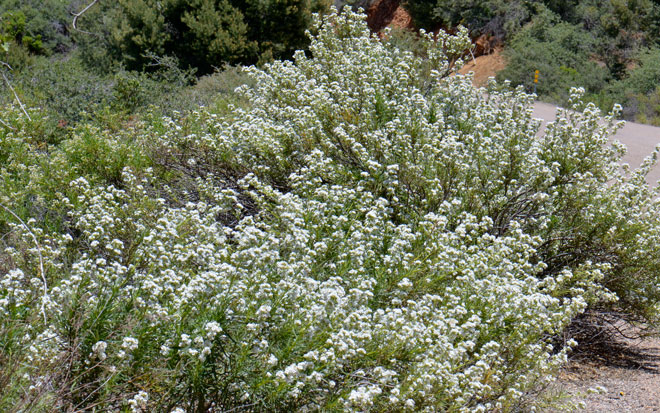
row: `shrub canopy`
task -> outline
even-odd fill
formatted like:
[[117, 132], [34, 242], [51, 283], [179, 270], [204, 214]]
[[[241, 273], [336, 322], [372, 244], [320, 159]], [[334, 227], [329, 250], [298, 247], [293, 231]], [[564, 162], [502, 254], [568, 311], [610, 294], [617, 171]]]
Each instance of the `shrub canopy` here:
[[305, 47], [307, 40], [305, 33], [311, 22], [312, 13], [326, 10], [327, 2], [320, 0], [271, 0], [267, 1], [203, 0], [188, 1], [184, 0], [120, 0], [115, 7], [107, 10], [112, 19], [106, 19], [104, 23], [108, 30], [107, 45], [114, 58], [133, 69], [142, 69], [152, 62], [148, 54], [175, 56], [183, 66], [197, 68], [200, 74], [206, 74], [226, 64], [247, 64], [278, 58], [289, 58], [293, 51]]
[[572, 91], [573, 106], [542, 132], [531, 115], [532, 96], [492, 82], [487, 90], [472, 88], [470, 77], [450, 76], [451, 64], [470, 43], [466, 30], [421, 39], [426, 52], [414, 55], [370, 34], [362, 15], [349, 12], [318, 18], [308, 54], [297, 52], [294, 60], [249, 69], [256, 85], [239, 89], [250, 104], [219, 115], [202, 110], [171, 118], [155, 117], [115, 132], [81, 124], [63, 141], [45, 151], [36, 127], [17, 108], [7, 107], [7, 126], [0, 126], [0, 201], [7, 208], [1, 216], [0, 295], [0, 406], [65, 410], [91, 408], [142, 411], [195, 411], [242, 409], [258, 411], [509, 411], [524, 406], [564, 359], [569, 347], [553, 346], [552, 338], [589, 305], [608, 305], [654, 322], [658, 313], [660, 205], [644, 180], [652, 159], [636, 172], [622, 171], [618, 164], [623, 149], [607, 140], [616, 127], [593, 106], [580, 103], [580, 90]]

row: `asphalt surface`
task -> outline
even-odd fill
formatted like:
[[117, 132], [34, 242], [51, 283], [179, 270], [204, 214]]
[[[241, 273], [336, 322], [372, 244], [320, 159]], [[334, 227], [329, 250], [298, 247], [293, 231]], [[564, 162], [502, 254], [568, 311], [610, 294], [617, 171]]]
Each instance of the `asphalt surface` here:
[[[660, 127], [645, 125], [631, 122], [627, 122], [626, 124], [613, 138], [626, 145], [628, 150], [622, 161], [627, 163], [633, 168], [637, 168], [646, 157], [651, 154], [656, 146], [660, 144]], [[537, 102], [534, 107], [534, 117], [542, 119], [547, 122], [556, 120], [556, 106], [541, 102]], [[660, 164], [656, 164], [647, 177], [647, 181], [651, 185], [655, 185], [660, 179]]]
[[[625, 413], [660, 412], [660, 337], [646, 337], [641, 340], [629, 340], [624, 338], [621, 353], [606, 355], [611, 358], [601, 364], [572, 363], [567, 366], [556, 385], [558, 390], [564, 394], [566, 404], [563, 408], [543, 410], [543, 412], [554, 413], [572, 411], [578, 411], [588, 413]], [[612, 139], [617, 140], [626, 145], [628, 150], [622, 161], [635, 168], [660, 144], [660, 128], [631, 122], [627, 122]], [[555, 120], [557, 107], [550, 104], [537, 102], [534, 107], [534, 117], [539, 118], [546, 122]], [[647, 182], [654, 186], [660, 179], [660, 165], [656, 164], [647, 177]], [[583, 408], [577, 408], [577, 402], [585, 403]], [[601, 388], [601, 392], [591, 392], [595, 388]], [[628, 328], [618, 327], [628, 333]]]

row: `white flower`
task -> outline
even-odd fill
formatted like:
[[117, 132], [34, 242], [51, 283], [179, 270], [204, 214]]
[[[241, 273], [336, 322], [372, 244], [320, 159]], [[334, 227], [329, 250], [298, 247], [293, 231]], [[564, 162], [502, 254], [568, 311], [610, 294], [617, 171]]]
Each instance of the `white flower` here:
[[[385, 410], [394, 411], [506, 411], [548, 380], [565, 359], [568, 348], [552, 348], [552, 339], [589, 305], [618, 298], [601, 283], [613, 270], [599, 254], [563, 267], [551, 255], [568, 247], [560, 239], [587, 228], [597, 232], [593, 239], [639, 266], [629, 274], [639, 286], [629, 297], [650, 300], [660, 281], [654, 274], [660, 237], [660, 205], [640, 174], [618, 171], [618, 146], [608, 146], [609, 131], [594, 107], [562, 113], [542, 134], [531, 114], [532, 96], [493, 84], [488, 91], [473, 88], [470, 77], [445, 75], [452, 69], [446, 51], [458, 56], [471, 41], [463, 28], [454, 35], [419, 33], [419, 54], [399, 50], [371, 35], [362, 15], [327, 15], [310, 43], [310, 53], [297, 53], [294, 60], [245, 69], [255, 78], [254, 86], [239, 88], [248, 105], [232, 108], [230, 115], [214, 115], [203, 109], [179, 118], [155, 119], [136, 129], [94, 136], [114, 151], [136, 138], [136, 148], [152, 148], [167, 162], [179, 162], [171, 187], [154, 180], [155, 171], [123, 169], [120, 188], [77, 179], [70, 184], [73, 201], [55, 205], [67, 211], [66, 224], [88, 248], [72, 251], [69, 239], [33, 223], [45, 263], [47, 286], [43, 285], [32, 238], [22, 226], [9, 222], [5, 264], [25, 266], [0, 275], [0, 314], [5, 317], [46, 314], [48, 323], [34, 323], [15, 339], [29, 367], [57, 360], [70, 339], [49, 325], [84, 296], [79, 316], [97, 318], [97, 311], [131, 311], [108, 337], [122, 337], [117, 370], [129, 366], [148, 370], [156, 359], [163, 374], [131, 378], [134, 388], [160, 389], [159, 377], [182, 378], [209, 359], [226, 368], [250, 367], [237, 373], [226, 391], [246, 400], [255, 397], [254, 383], [263, 382], [264, 400], [285, 396], [313, 401], [320, 410], [329, 399], [347, 411]], [[9, 178], [5, 170], [27, 171], [37, 187], [44, 180], [37, 168], [14, 165], [0, 167], [0, 178]], [[28, 367], [24, 380], [37, 391], [50, 382]], [[143, 391], [127, 402], [132, 411], [153, 409]], [[106, 359], [107, 344], [99, 340], [86, 361]], [[16, 199], [32, 199], [33, 193], [16, 186]], [[197, 178], [185, 175], [192, 165], [205, 176]], [[23, 148], [13, 131], [1, 136]], [[146, 357], [135, 361], [130, 354], [139, 348]], [[54, 151], [53, 160], [69, 159]], [[150, 339], [136, 340], [144, 330]], [[423, 68], [434, 67], [429, 79]]]
[[268, 359], [267, 361], [268, 365], [272, 367], [276, 365], [277, 365], [278, 361], [277, 357], [271, 354]]
[[92, 347], [92, 351], [95, 356], [101, 361], [105, 360], [107, 357], [105, 351], [107, 347], [107, 343], [104, 341], [97, 341]]
[[138, 340], [132, 337], [128, 336], [123, 339], [121, 346], [124, 349], [130, 352], [131, 352], [138, 348]]
[[140, 391], [132, 398], [128, 400], [128, 404], [132, 412], [136, 413], [143, 412], [147, 412], [147, 403], [149, 399], [149, 394], [144, 391]]

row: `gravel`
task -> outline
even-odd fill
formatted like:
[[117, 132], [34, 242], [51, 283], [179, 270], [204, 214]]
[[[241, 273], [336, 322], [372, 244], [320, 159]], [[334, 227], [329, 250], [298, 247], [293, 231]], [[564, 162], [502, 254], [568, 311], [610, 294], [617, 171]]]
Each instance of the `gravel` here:
[[[660, 412], [660, 337], [647, 337], [639, 339], [630, 339], [619, 337], [617, 343], [605, 349], [603, 354], [594, 355], [586, 360], [570, 362], [562, 372], [558, 381], [551, 390], [556, 394], [563, 393], [565, 409], [546, 410], [550, 412], [569, 411], [592, 412]], [[632, 326], [619, 321], [619, 326], [627, 331], [635, 331]], [[582, 408], [575, 407], [582, 402]]]

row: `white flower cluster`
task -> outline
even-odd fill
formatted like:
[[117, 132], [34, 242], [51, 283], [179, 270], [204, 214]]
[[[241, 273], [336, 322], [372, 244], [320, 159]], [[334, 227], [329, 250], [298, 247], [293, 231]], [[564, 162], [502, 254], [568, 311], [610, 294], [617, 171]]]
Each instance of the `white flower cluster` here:
[[[73, 180], [70, 190], [78, 195], [67, 203], [79, 250], [70, 253], [71, 236], [52, 234], [52, 267], [60, 272], [50, 280], [51, 318], [66, 321], [70, 313], [83, 314], [75, 320], [95, 333], [85, 341], [90, 360], [108, 367], [99, 374], [112, 378], [117, 368], [141, 378], [153, 392], [179, 393], [173, 405], [193, 394], [219, 409], [273, 402], [264, 410], [433, 411], [507, 411], [520, 403], [564, 361], [568, 348], [552, 348], [552, 338], [592, 301], [654, 297], [658, 289], [647, 283], [624, 298], [614, 283], [602, 284], [610, 272], [649, 274], [654, 267], [628, 266], [633, 260], [658, 256], [660, 208], [643, 180], [651, 162], [630, 177], [616, 165], [622, 149], [606, 144], [614, 124], [602, 124], [593, 105], [559, 113], [559, 119], [537, 137], [539, 122], [531, 118], [531, 96], [491, 83], [487, 96], [464, 76], [443, 77], [451, 67], [446, 55], [455, 55], [470, 43], [465, 31], [424, 40], [426, 60], [371, 36], [361, 16], [350, 12], [329, 15], [310, 45], [310, 56], [298, 52], [294, 62], [275, 62], [264, 71], [250, 69], [258, 83], [254, 89], [242, 88], [252, 105], [225, 119], [202, 111], [189, 115], [194, 131], [168, 118], [144, 134], [172, 153], [196, 146], [204, 155], [185, 165], [222, 165], [226, 168], [195, 180], [197, 201], [177, 204], [154, 196], [156, 184], [153, 171], [124, 171], [122, 187], [93, 185], [84, 178]], [[12, 269], [0, 282], [0, 309], [10, 318], [9, 307], [32, 305], [40, 286], [28, 284], [27, 269]], [[34, 354], [47, 348], [50, 356], [66, 350], [68, 327], [54, 322], [31, 335], [47, 332], [56, 338], [34, 342]], [[160, 398], [140, 390], [128, 403], [132, 411], [146, 411]], [[435, 67], [428, 78], [420, 77], [419, 68], [430, 60]], [[643, 229], [635, 240], [624, 237], [631, 224]], [[170, 388], [152, 383], [162, 379]]]
[[130, 408], [132, 413], [137, 413], [149, 411], [147, 409], [147, 403], [149, 399], [149, 393], [142, 391], [140, 391], [132, 398], [127, 402]]

